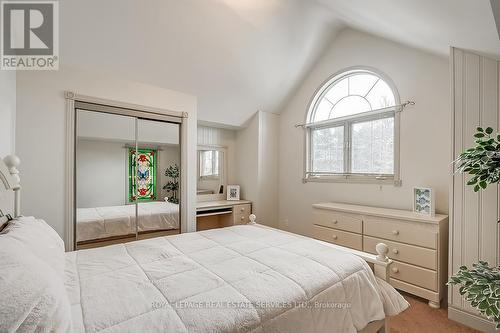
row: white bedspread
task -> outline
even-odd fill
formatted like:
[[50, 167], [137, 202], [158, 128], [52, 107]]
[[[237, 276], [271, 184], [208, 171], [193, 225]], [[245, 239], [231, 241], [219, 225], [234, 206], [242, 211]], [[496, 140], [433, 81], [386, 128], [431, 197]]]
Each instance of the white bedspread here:
[[[77, 215], [76, 234], [78, 242], [115, 236], [121, 236], [135, 233], [135, 205], [124, 205], [122, 206], [101, 207], [93, 208], [77, 208]], [[167, 230], [179, 228], [179, 205], [163, 201], [157, 202], [138, 203], [138, 214], [139, 218], [138, 229], [140, 231]]]
[[365, 327], [369, 322], [399, 313], [409, 305], [394, 289], [384, 282], [382, 289], [367, 264], [360, 258], [332, 248], [311, 239], [256, 225], [243, 225], [220, 229], [158, 238], [95, 249], [67, 253], [67, 287], [73, 314], [75, 331], [98, 332], [331, 332], [355, 332]]

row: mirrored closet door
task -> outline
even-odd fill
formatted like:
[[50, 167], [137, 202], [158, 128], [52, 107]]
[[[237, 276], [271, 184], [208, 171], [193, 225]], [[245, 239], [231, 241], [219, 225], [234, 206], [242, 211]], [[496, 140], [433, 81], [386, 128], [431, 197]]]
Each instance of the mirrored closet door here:
[[132, 181], [130, 194], [137, 196], [133, 199], [137, 202], [138, 210], [138, 232], [141, 238], [155, 237], [161, 235], [179, 233], [180, 225], [180, 129], [178, 124], [142, 119], [138, 119], [137, 128], [137, 149], [135, 155], [131, 150], [129, 163], [137, 170], [131, 173], [137, 177], [131, 177]]
[[81, 108], [76, 108], [75, 145], [75, 248], [79, 249], [96, 247], [142, 239], [180, 233], [180, 124], [166, 121], [145, 119], [129, 115], [118, 114], [119, 110], [96, 105], [85, 105]]

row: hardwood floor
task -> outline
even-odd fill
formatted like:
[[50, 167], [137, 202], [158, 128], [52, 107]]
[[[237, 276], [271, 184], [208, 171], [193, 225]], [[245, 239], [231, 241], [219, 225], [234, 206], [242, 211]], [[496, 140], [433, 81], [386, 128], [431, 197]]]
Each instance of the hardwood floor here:
[[473, 329], [450, 320], [447, 317], [447, 308], [433, 309], [428, 306], [426, 301], [415, 296], [400, 292], [410, 304], [410, 308], [401, 314], [391, 318], [390, 325], [392, 333], [423, 332], [456, 333], [473, 333], [480, 332]]

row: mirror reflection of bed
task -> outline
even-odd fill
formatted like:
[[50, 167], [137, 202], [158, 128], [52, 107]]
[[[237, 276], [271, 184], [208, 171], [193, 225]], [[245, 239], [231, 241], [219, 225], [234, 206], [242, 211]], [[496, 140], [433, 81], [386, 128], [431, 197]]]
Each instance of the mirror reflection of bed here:
[[135, 117], [84, 110], [77, 110], [75, 162], [76, 170], [76, 203], [75, 236], [77, 249], [89, 248], [154, 237], [176, 234], [180, 231], [179, 189], [180, 173], [180, 153], [179, 124], [135, 118]]

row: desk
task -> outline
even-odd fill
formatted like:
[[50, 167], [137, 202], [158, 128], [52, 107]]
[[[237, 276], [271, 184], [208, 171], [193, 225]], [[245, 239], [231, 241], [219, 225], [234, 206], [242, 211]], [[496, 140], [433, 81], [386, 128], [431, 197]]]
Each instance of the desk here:
[[216, 201], [197, 202], [197, 231], [219, 228], [240, 224], [245, 224], [249, 222], [249, 216], [251, 213], [251, 201], [243, 200], [233, 201], [222, 200]]

